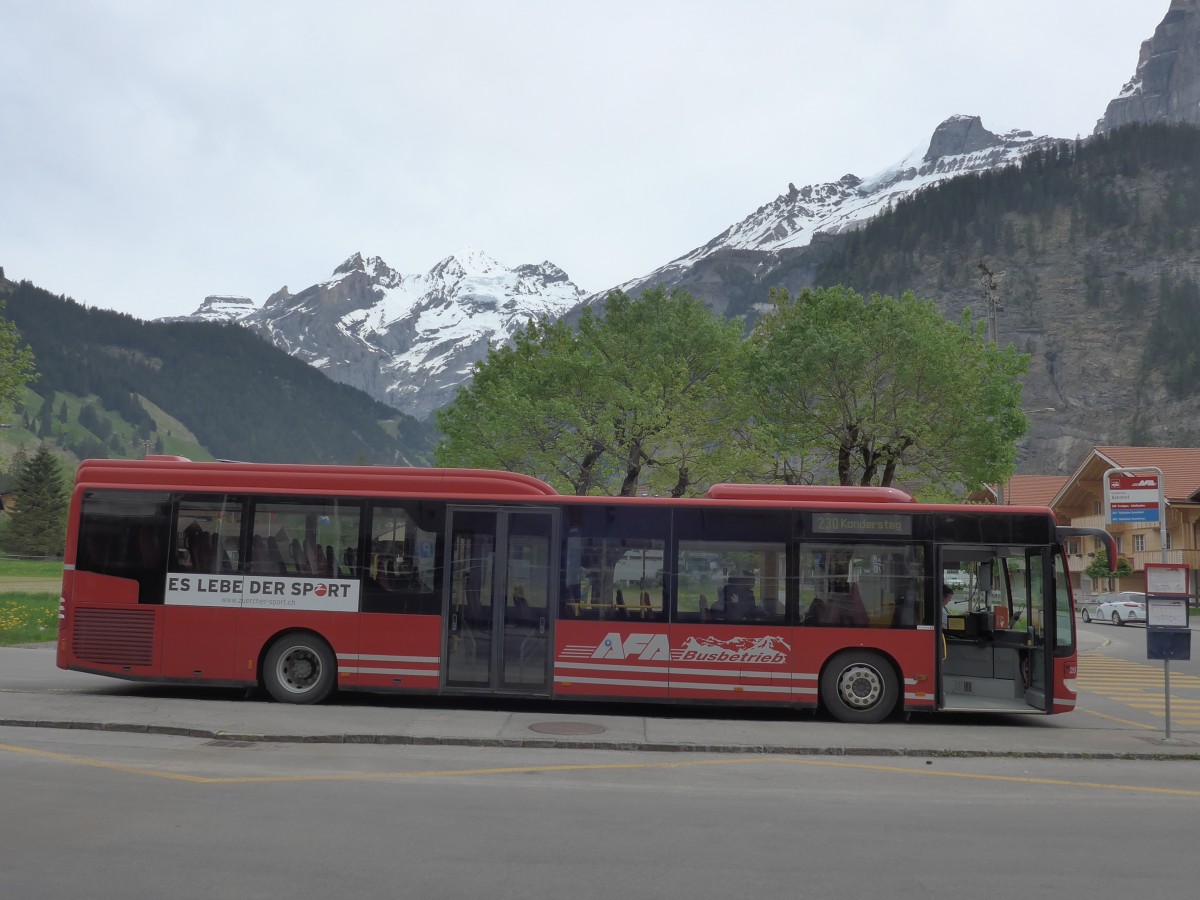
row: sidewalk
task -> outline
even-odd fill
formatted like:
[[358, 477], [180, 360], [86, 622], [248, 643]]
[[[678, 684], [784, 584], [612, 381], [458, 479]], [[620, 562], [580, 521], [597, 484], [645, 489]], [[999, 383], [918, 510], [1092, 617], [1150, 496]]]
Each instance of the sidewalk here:
[[235, 741], [407, 744], [447, 744], [506, 747], [549, 747], [635, 751], [816, 755], [1033, 757], [1119, 759], [1200, 758], [1200, 731], [1192, 727], [1165, 742], [1162, 732], [1148, 731], [1082, 711], [1054, 717], [977, 715], [914, 716], [910, 722], [896, 721], [873, 725], [848, 725], [804, 712], [659, 707], [594, 704], [558, 704], [545, 701], [449, 699], [347, 694], [326, 705], [306, 707], [243, 699], [244, 693], [138, 684], [56, 669], [53, 648], [0, 648], [0, 727], [81, 729], [172, 735]]

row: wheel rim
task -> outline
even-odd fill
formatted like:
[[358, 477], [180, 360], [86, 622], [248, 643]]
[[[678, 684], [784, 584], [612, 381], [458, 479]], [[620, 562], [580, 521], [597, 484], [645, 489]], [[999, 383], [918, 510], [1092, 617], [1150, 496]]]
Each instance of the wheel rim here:
[[294, 646], [281, 654], [275, 668], [276, 682], [290, 693], [303, 694], [313, 689], [321, 679], [322, 665], [319, 655], [307, 646]]
[[879, 703], [884, 693], [885, 683], [882, 674], [874, 667], [861, 663], [856, 663], [843, 670], [838, 677], [837, 686], [838, 697], [846, 706], [856, 710], [867, 710]]
[[1112, 614], [1112, 622], [1115, 624], [1120, 624], [1121, 619], [1119, 613], [1114, 611]]

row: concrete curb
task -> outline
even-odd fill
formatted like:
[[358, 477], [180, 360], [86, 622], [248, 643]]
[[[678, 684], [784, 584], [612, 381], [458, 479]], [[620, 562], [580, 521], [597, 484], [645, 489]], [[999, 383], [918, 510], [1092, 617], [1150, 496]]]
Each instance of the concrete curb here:
[[[949, 749], [944, 748], [812, 746], [779, 744], [753, 744], [749, 745], [587, 740], [542, 737], [517, 739], [512, 738], [448, 737], [361, 733], [327, 734], [246, 733], [190, 727], [113, 722], [108, 723], [58, 720], [0, 719], [0, 726], [178, 736], [212, 740], [260, 743], [351, 744], [488, 747], [515, 749], [560, 749], [635, 752], [813, 756], [840, 757], [961, 758], [1111, 760], [1200, 760], [1200, 747], [1194, 752], [1141, 752]], [[1193, 742], [1170, 742], [1177, 746], [1191, 746]]]

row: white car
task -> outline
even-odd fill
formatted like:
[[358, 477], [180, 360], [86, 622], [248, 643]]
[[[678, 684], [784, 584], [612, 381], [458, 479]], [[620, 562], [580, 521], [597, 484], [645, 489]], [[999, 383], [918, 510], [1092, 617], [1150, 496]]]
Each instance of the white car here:
[[1084, 622], [1099, 621], [1109, 621], [1115, 625], [1122, 625], [1132, 622], [1146, 623], [1146, 602], [1145, 593], [1126, 591], [1125, 592], [1101, 594], [1081, 605], [1081, 615]]

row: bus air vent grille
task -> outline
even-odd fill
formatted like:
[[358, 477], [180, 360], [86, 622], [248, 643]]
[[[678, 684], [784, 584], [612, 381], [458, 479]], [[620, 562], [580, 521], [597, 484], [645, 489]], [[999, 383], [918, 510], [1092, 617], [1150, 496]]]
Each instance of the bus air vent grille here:
[[153, 661], [155, 621], [154, 610], [81, 609], [76, 611], [73, 635], [74, 652], [79, 659], [110, 665], [149, 666]]

